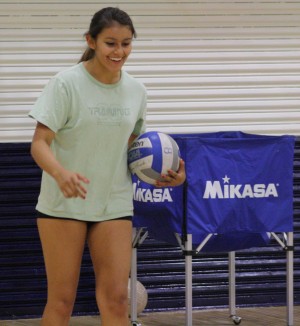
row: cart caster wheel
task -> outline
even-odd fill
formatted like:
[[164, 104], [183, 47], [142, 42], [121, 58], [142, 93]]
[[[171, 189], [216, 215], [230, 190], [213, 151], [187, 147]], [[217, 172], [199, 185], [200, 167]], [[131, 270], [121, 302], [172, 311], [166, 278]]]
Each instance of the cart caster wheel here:
[[132, 322], [131, 325], [134, 326], [141, 326], [143, 325], [137, 322]]
[[239, 325], [241, 323], [242, 319], [241, 317], [235, 316], [231, 316], [232, 319], [235, 325]]

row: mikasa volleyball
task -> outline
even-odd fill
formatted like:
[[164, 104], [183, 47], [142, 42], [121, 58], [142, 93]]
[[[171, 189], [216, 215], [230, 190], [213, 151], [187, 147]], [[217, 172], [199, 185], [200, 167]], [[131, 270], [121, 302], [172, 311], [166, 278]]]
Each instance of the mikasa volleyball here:
[[139, 179], [149, 184], [155, 184], [156, 180], [161, 180], [161, 174], [168, 174], [168, 170], [176, 171], [179, 169], [180, 153], [178, 145], [172, 137], [162, 132], [150, 131], [141, 135], [133, 142], [128, 151], [128, 162], [129, 168], [132, 174], [136, 174]]

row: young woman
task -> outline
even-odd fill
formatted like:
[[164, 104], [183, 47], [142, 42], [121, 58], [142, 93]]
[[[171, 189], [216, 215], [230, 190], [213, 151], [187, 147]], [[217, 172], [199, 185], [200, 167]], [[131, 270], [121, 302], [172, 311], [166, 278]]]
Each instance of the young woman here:
[[[96, 277], [96, 298], [100, 313], [102, 326], [128, 326], [127, 284], [130, 271], [132, 218], [133, 212], [131, 180], [127, 165], [127, 154], [128, 144], [136, 137], [145, 131], [146, 99], [146, 91], [143, 85], [121, 69], [131, 52], [133, 39], [136, 35], [131, 19], [125, 12], [117, 8], [108, 7], [97, 12], [92, 19], [86, 37], [88, 47], [81, 59], [80, 63], [56, 75], [47, 85], [29, 115], [38, 121], [31, 146], [32, 156], [43, 171], [40, 195], [37, 206], [38, 216], [37, 223], [42, 245], [46, 269], [48, 286], [48, 297], [42, 320], [42, 326], [61, 326], [68, 325], [75, 301], [85, 240], [88, 244]], [[170, 171], [157, 186], [176, 186], [182, 184], [185, 179], [184, 163], [181, 161], [179, 172]]]

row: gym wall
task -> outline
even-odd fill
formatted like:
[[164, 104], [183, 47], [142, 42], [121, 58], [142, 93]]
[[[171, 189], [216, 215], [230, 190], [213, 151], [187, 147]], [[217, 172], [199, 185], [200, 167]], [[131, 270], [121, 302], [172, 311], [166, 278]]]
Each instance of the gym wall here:
[[93, 13], [104, 6], [119, 6], [132, 16], [139, 36], [134, 42], [133, 54], [124, 68], [143, 82], [148, 90], [148, 129], [173, 133], [202, 132], [237, 130], [254, 133], [300, 135], [300, 1], [248, 0], [233, 1], [227, 0], [192, 1], [154, 0], [113, 1], [51, 0], [46, 1], [32, 0], [5, 1], [0, 0], [0, 66], [1, 70], [0, 79], [1, 92], [0, 107], [0, 142], [30, 141], [35, 124], [26, 115], [50, 77], [77, 62], [85, 46], [84, 36]]

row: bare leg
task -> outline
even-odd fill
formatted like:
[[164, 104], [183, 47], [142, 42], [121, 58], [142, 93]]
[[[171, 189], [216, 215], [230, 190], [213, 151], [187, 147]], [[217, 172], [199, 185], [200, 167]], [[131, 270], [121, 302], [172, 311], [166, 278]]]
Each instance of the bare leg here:
[[80, 268], [87, 231], [87, 226], [85, 222], [52, 218], [38, 218], [38, 228], [42, 245], [46, 269], [48, 290], [47, 302], [42, 319], [41, 326], [67, 326], [73, 309], [78, 283], [80, 272]]
[[128, 313], [128, 280], [130, 271], [132, 231], [132, 222], [124, 220], [113, 220], [95, 224], [91, 228], [88, 235], [88, 242], [95, 272], [96, 280], [96, 296], [97, 302], [100, 312], [101, 322], [101, 326], [128, 326], [129, 322]]

